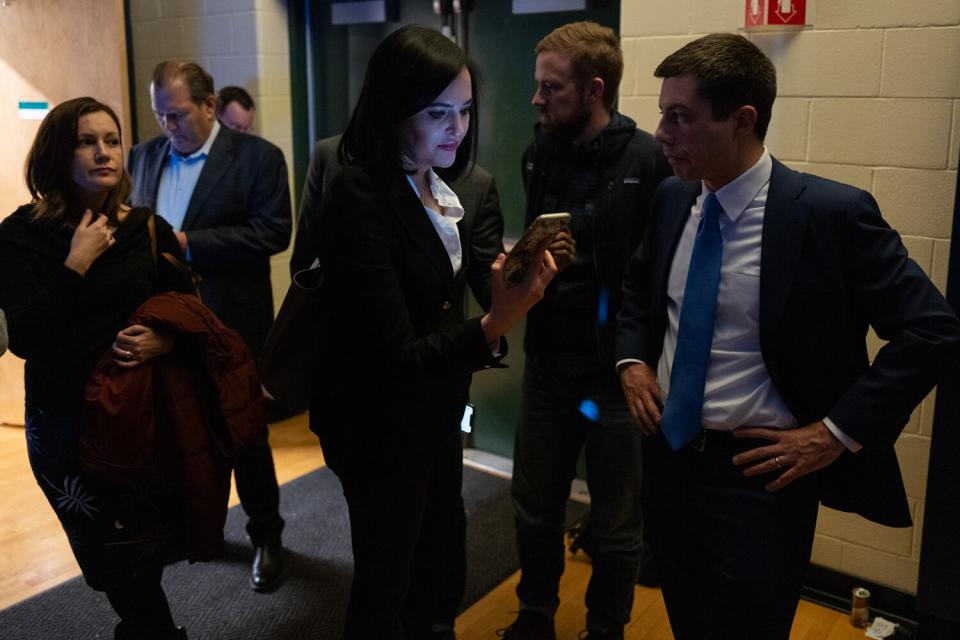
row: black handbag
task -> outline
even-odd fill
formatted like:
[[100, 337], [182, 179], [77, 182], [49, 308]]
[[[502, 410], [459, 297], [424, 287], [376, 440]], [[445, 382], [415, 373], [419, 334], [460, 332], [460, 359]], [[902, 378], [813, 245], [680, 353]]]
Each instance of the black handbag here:
[[324, 301], [325, 278], [318, 259], [310, 267], [298, 272], [294, 275], [260, 355], [259, 370], [263, 387], [271, 397], [286, 408], [296, 411], [306, 410], [315, 373], [328, 344], [330, 328], [330, 312]]

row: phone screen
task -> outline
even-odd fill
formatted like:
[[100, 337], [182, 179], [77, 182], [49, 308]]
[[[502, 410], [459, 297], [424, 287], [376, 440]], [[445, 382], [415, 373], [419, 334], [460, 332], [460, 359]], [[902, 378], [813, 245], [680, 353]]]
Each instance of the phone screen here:
[[464, 433], [472, 433], [473, 427], [474, 406], [467, 402], [461, 422], [461, 431]]

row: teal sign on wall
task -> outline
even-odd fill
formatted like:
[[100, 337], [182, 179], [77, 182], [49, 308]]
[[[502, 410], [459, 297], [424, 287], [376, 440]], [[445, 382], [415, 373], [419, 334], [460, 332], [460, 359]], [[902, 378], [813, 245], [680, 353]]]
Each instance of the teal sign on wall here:
[[49, 103], [44, 101], [18, 101], [18, 114], [21, 119], [36, 120], [40, 120], [44, 118], [50, 109]]

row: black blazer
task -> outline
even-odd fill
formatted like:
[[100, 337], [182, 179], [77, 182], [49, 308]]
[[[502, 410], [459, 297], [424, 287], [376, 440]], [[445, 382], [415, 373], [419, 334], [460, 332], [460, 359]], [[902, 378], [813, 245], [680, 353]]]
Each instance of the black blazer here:
[[[502, 240], [504, 223], [497, 190], [493, 176], [480, 166], [474, 165], [471, 171], [449, 184], [458, 197], [464, 209], [464, 216], [458, 224], [464, 253], [464, 264], [468, 265], [467, 281], [474, 296], [484, 309], [490, 308], [490, 265], [504, 249]], [[321, 213], [320, 208], [323, 194], [342, 167], [337, 157], [337, 150], [341, 137], [337, 135], [319, 140], [312, 151], [299, 209], [294, 247], [290, 265], [291, 275], [310, 266], [321, 250], [318, 244]]]
[[[862, 190], [791, 170], [774, 159], [763, 228], [760, 285], [760, 342], [763, 358], [775, 386], [801, 426], [828, 417], [864, 448], [856, 454], [847, 452], [821, 473], [823, 503], [892, 526], [909, 526], [911, 521], [902, 480], [893, 446], [913, 411], [956, 357], [960, 343], [960, 324], [948, 304], [916, 263], [909, 259], [897, 233], [883, 220], [873, 196]], [[638, 358], [656, 368], [667, 324], [666, 287], [673, 255], [692, 204], [701, 191], [700, 183], [670, 178], [657, 190], [645, 241], [632, 258], [624, 284], [624, 305], [618, 318], [617, 359]], [[870, 364], [865, 339], [869, 326], [887, 343]]]
[[334, 310], [332, 322], [334, 339], [332, 349], [320, 366], [320, 379], [311, 409], [311, 427], [322, 437], [360, 425], [369, 433], [391, 433], [411, 438], [457, 428], [465, 406], [472, 371], [496, 365], [477, 318], [465, 321], [462, 301], [472, 258], [464, 245], [464, 263], [455, 277], [448, 254], [423, 207], [404, 175], [398, 172], [384, 184], [358, 167], [346, 167], [337, 174], [324, 197], [319, 240], [321, 260], [327, 276], [326, 300]]
[[[189, 203], [182, 229], [187, 235], [192, 268], [201, 275], [200, 292], [204, 301], [224, 323], [238, 330], [255, 355], [259, 351], [273, 321], [273, 307], [270, 277], [270, 256], [284, 250], [289, 243], [291, 231], [291, 207], [286, 164], [280, 149], [262, 138], [237, 132], [221, 125]], [[172, 145], [163, 135], [132, 148], [127, 165], [135, 186], [131, 198], [134, 205], [147, 207], [155, 211], [159, 181]]]

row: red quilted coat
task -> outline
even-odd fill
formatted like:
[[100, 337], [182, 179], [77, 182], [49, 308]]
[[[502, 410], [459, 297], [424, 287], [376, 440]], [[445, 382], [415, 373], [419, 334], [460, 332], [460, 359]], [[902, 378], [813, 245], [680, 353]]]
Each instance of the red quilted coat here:
[[235, 452], [265, 430], [263, 398], [254, 360], [237, 332], [227, 328], [196, 296], [165, 292], [148, 299], [132, 315], [127, 324], [141, 324], [175, 336], [175, 350], [142, 366], [126, 369], [116, 366], [110, 351], [101, 358], [86, 387], [85, 402], [88, 422], [81, 444], [81, 461], [88, 472], [111, 484], [134, 487], [160, 482], [172, 483], [185, 524], [185, 547], [188, 560], [209, 560], [223, 548], [223, 531], [230, 489], [231, 461]]

